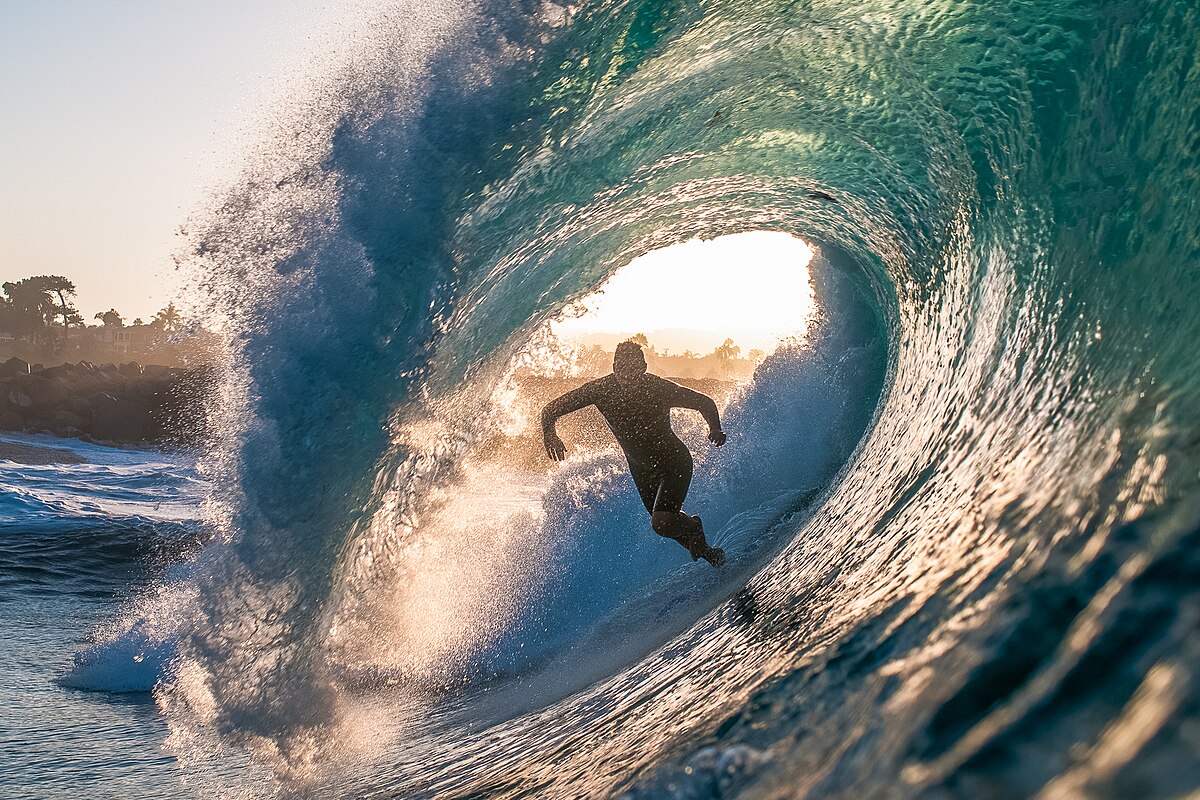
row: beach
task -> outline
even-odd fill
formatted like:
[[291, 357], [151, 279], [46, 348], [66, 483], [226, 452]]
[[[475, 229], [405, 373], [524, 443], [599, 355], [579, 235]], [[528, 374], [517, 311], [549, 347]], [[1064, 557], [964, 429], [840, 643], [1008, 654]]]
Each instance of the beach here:
[[7, 461], [27, 465], [72, 464], [87, 463], [87, 459], [69, 450], [57, 448], [10, 441], [0, 440], [0, 462]]

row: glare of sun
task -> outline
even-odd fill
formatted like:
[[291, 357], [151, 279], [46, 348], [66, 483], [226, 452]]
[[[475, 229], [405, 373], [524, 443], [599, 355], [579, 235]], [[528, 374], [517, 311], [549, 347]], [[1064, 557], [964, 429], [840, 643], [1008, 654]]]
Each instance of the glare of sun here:
[[703, 241], [698, 239], [656, 250], [637, 258], [618, 271], [594, 293], [582, 299], [551, 325], [554, 335], [570, 340], [585, 341], [646, 333], [650, 343], [659, 350], [710, 352], [730, 337], [745, 351], [756, 348], [770, 353], [784, 337], [803, 337], [816, 309], [808, 267], [813, 255], [812, 247], [799, 238], [780, 232], [755, 231]]

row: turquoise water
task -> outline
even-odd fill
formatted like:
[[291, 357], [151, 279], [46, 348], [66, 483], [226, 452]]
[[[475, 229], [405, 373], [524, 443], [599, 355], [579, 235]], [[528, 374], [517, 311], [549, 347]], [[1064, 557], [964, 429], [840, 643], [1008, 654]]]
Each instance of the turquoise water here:
[[[204, 463], [208, 549], [158, 586], [180, 602], [141, 633], [164, 648], [156, 699], [189, 793], [260, 792], [264, 780], [299, 797], [1180, 797], [1196, 791], [1198, 527], [1199, 297], [1197, 7], [1187, 2], [811, 2], [426, 5], [383, 13], [325, 55], [318, 76], [282, 99], [277, 123], [217, 204], [190, 224], [192, 270], [234, 332], [221, 445]], [[481, 458], [473, 445], [504, 420], [504, 371], [538, 325], [639, 254], [674, 242], [756, 229], [786, 231], [812, 242], [821, 334], [806, 349], [776, 354], [729, 411], [730, 444], [699, 470], [694, 498], [732, 557], [727, 572], [702, 571], [647, 541], [611, 454], [587, 453], [539, 482]], [[120, 647], [89, 656], [120, 674]]]

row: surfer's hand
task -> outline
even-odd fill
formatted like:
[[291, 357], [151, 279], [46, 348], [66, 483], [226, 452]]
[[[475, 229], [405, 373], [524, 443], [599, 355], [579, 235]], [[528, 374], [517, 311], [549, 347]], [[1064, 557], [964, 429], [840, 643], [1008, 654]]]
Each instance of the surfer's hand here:
[[709, 440], [716, 446], [722, 446], [726, 441], [726, 433], [722, 430], [710, 430], [708, 436]]
[[547, 431], [544, 436], [544, 445], [548, 456], [555, 461], [561, 461], [565, 458], [566, 448], [562, 440], [555, 434]]

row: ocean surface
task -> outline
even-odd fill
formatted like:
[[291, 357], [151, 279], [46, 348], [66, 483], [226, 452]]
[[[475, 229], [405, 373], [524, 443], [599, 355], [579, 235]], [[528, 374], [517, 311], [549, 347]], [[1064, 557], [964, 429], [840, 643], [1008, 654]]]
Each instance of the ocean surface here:
[[[228, 372], [211, 411], [219, 434], [212, 450], [189, 459], [73, 445], [91, 464], [30, 467], [0, 461], [0, 694], [0, 797], [625, 798], [1190, 798], [1200, 791], [1200, 72], [1200, 7], [1190, 0], [1102, 0], [468, 3], [363, 3], [313, 45], [312, 69], [286, 89], [238, 173], [189, 222], [182, 264], [228, 337]], [[477, 446], [498, 430], [525, 431], [509, 370], [545, 322], [641, 253], [673, 243], [753, 230], [785, 231], [809, 241], [819, 320], [804, 343], [772, 353], [726, 409], [727, 446], [706, 450], [693, 419], [677, 426], [700, 456], [689, 505], [730, 558], [718, 572], [651, 536], [614, 452], [582, 449], [555, 471], [519, 469]]]

